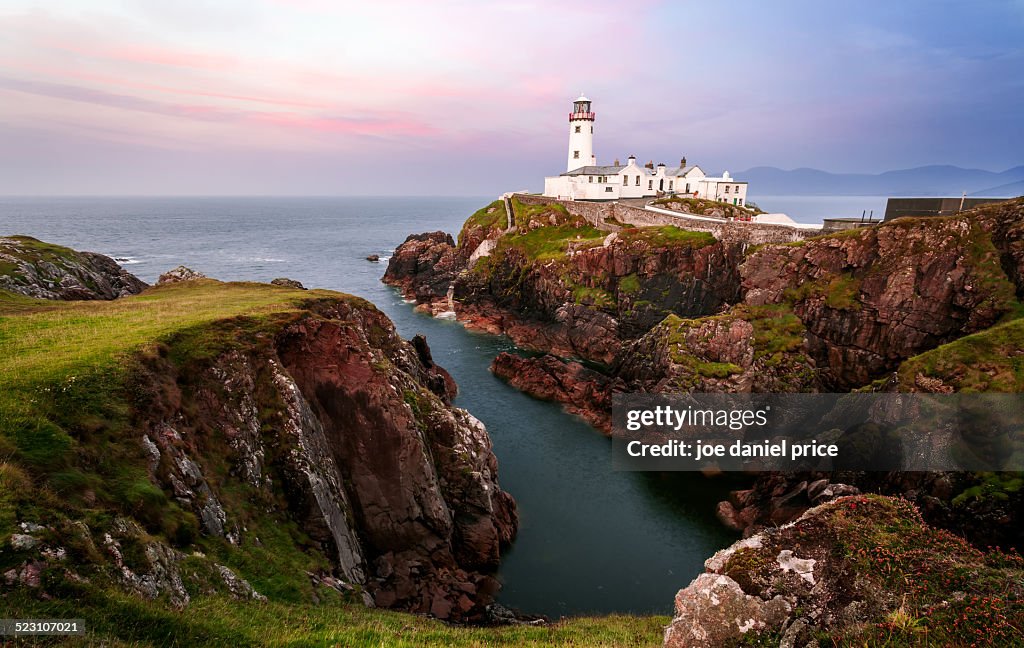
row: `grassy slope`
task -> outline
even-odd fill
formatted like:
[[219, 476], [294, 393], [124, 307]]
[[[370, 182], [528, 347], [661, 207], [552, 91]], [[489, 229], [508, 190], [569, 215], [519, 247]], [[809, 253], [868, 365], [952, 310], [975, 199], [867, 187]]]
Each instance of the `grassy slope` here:
[[[265, 604], [233, 601], [223, 594], [206, 596], [193, 592], [193, 604], [179, 612], [160, 601], [146, 602], [110, 588], [96, 571], [91, 585], [73, 585], [55, 571], [49, 575], [54, 600], [40, 600], [27, 591], [15, 591], [0, 597], [4, 617], [83, 617], [96, 632], [88, 642], [113, 639], [124, 645], [395, 645], [657, 645], [666, 617], [612, 617], [575, 619], [544, 628], [466, 629], [402, 613], [371, 610], [318, 590], [322, 604], [309, 603], [311, 590], [303, 570], [316, 571], [324, 557], [302, 552], [302, 533], [257, 512], [248, 523], [251, 532], [258, 530], [264, 546], [227, 547], [221, 540], [193, 536], [196, 521], [150, 482], [128, 418], [130, 379], [136, 355], [169, 343], [168, 352], [186, 359], [212, 354], [225, 344], [257, 339], [277, 321], [297, 316], [310, 299], [357, 299], [328, 291], [302, 291], [268, 285], [204, 281], [151, 288], [140, 295], [109, 302], [55, 302], [30, 299], [0, 291], [0, 572], [21, 563], [22, 557], [6, 548], [16, 522], [31, 519], [58, 528], [56, 542], [67, 543], [59, 534], [69, 520], [86, 519], [94, 529], [108, 523], [112, 515], [149, 515], [142, 522], [152, 536], [181, 540], [235, 568], [272, 600]], [[89, 499], [79, 496], [84, 489], [94, 493]]]
[[1024, 318], [1018, 318], [1003, 323], [981, 332], [961, 338], [909, 359], [900, 366], [897, 377], [903, 386], [913, 385], [916, 376], [921, 375], [928, 378], [937, 378], [961, 392], [1024, 392]]
[[136, 646], [163, 645], [200, 646], [326, 646], [412, 648], [422, 646], [476, 647], [488, 646], [570, 646], [583, 647], [658, 646], [669, 617], [644, 617], [614, 616], [570, 619], [544, 626], [518, 626], [491, 628], [456, 627], [423, 617], [397, 612], [364, 608], [359, 604], [330, 601], [318, 605], [304, 604], [241, 602], [221, 597], [200, 597], [183, 611], [176, 611], [156, 602], [147, 602], [118, 592], [92, 589], [83, 591], [81, 596], [68, 596], [52, 601], [42, 601], [18, 594], [3, 600], [5, 616], [24, 618], [84, 618], [91, 637], [68, 642], [72, 645]]

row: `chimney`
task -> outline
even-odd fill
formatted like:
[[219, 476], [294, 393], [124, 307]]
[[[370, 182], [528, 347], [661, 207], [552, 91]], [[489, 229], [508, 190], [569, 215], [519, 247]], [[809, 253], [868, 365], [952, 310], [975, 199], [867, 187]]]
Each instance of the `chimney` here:
[[620, 166], [620, 162], [618, 158], [615, 158], [614, 162], [614, 166]]
[[684, 157], [682, 157], [680, 161], [680, 166], [681, 168], [685, 168], [686, 166], [686, 158]]
[[645, 167], [646, 168], [652, 170], [654, 169], [654, 165], [652, 160], [650, 161], [644, 165]]

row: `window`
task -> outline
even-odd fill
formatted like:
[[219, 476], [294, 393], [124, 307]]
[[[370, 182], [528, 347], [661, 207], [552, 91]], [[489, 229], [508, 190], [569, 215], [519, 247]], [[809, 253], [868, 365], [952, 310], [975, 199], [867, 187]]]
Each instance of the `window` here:
[[576, 149], [573, 153], [573, 158], [575, 159], [579, 159], [579, 151], [577, 150]]
[[591, 126], [590, 129], [591, 134], [593, 134], [594, 130], [593, 131], [593, 126]]
[[592, 176], [588, 176], [588, 182], [593, 183], [594, 179], [594, 177]]
[[581, 127], [580, 125], [576, 125], [575, 128], [575, 133], [581, 133]]
[[739, 200], [739, 206], [743, 206], [743, 203], [744, 201], [741, 197]]
[[605, 192], [613, 192], [613, 187], [609, 186], [607, 188], [606, 186]]
[[685, 188], [685, 193], [690, 193], [690, 183], [686, 183]]
[[639, 176], [636, 176], [635, 185], [636, 186], [640, 186], [641, 182], [641, 176], [637, 175]]
[[729, 193], [730, 191], [730, 187], [731, 186], [727, 185], [725, 187], [725, 193]]
[[649, 180], [648, 185], [648, 190], [653, 190], [653, 180]]
[[669, 191], [672, 191], [674, 182], [673, 181], [669, 181], [669, 185], [668, 187]]

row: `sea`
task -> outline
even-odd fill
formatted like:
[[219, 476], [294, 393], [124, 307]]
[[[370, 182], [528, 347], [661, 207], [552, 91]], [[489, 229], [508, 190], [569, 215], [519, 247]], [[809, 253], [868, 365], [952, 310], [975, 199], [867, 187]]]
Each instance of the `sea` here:
[[[380, 282], [391, 253], [411, 233], [442, 230], [456, 235], [466, 217], [495, 198], [481, 197], [110, 197], [0, 197], [0, 235], [22, 234], [74, 248], [107, 254], [150, 284], [163, 272], [181, 264], [220, 280], [268, 281], [279, 276], [299, 280], [307, 287], [333, 289], [367, 298], [390, 317], [403, 337], [426, 334], [434, 359], [451, 373], [461, 389], [456, 402], [486, 424], [498, 459], [500, 485], [518, 501], [520, 524], [518, 537], [503, 558], [497, 576], [503, 584], [498, 601], [524, 612], [555, 617], [611, 613], [671, 613], [674, 595], [703, 570], [704, 559], [738, 539], [715, 519], [715, 505], [739, 484], [733, 477], [708, 478], [692, 473], [659, 474], [613, 471], [610, 440], [555, 404], [535, 400], [509, 387], [489, 372], [490, 361], [501, 351], [516, 351], [505, 337], [467, 332], [460, 324], [415, 312], [400, 293]], [[788, 213], [800, 222], [815, 222], [832, 215], [859, 216], [862, 209], [884, 209], [883, 197], [755, 197], [762, 210]], [[365, 260], [371, 254], [381, 255], [379, 264]]]

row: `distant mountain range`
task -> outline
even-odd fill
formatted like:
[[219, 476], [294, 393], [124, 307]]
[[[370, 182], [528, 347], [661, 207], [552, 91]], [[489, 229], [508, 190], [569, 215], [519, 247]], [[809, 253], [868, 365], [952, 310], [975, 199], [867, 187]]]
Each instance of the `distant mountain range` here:
[[761, 166], [734, 175], [737, 179], [749, 182], [751, 195], [868, 195], [891, 196], [958, 196], [965, 190], [969, 196], [1000, 197], [1012, 197], [1024, 194], [1024, 164], [1001, 172], [962, 168], [949, 165], [933, 165], [876, 174], [838, 174], [810, 168], [801, 168], [790, 170]]

